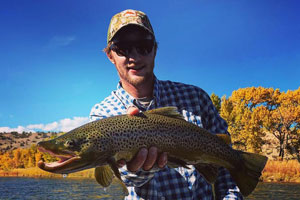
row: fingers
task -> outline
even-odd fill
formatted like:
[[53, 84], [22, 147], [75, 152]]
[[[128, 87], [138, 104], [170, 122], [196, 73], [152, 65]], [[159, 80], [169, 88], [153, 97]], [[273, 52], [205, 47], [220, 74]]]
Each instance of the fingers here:
[[158, 151], [157, 147], [155, 147], [153, 146], [148, 149], [144, 148], [141, 148], [137, 154], [132, 160], [127, 163], [125, 162], [127, 161], [120, 159], [122, 160], [117, 161], [118, 165], [119, 168], [125, 166], [123, 165], [127, 164], [127, 169], [132, 172], [136, 172], [137, 171], [141, 168], [146, 171], [152, 169], [156, 163], [159, 168], [163, 168], [166, 166], [167, 162], [167, 153], [165, 152], [163, 152], [159, 154]]
[[133, 116], [133, 115], [137, 115], [139, 113], [139, 109], [133, 106], [129, 107], [127, 110], [127, 114]]
[[158, 149], [155, 147], [150, 147], [148, 151], [147, 159], [145, 161], [143, 165], [143, 169], [146, 170], [150, 170], [156, 162], [158, 155]]
[[119, 160], [117, 162], [117, 167], [120, 168], [122, 168], [125, 164], [126, 166], [126, 161], [123, 159]]
[[167, 157], [167, 153], [166, 152], [162, 152], [159, 157], [157, 163], [159, 168], [164, 168], [166, 165], [168, 160]]
[[127, 169], [132, 172], [135, 172], [141, 168], [145, 162], [147, 158], [148, 152], [149, 151], [145, 148], [141, 148], [143, 149], [140, 149], [136, 156], [128, 163], [127, 164]]

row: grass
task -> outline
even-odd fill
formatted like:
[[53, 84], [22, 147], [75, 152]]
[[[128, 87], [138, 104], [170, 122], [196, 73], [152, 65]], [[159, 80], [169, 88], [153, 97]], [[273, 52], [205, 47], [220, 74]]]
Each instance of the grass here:
[[267, 182], [295, 182], [300, 183], [300, 163], [296, 160], [286, 160], [282, 161], [270, 160], [263, 171], [262, 178], [261, 176], [262, 181]]
[[[300, 183], [300, 163], [295, 160], [285, 160], [283, 161], [269, 160], [266, 165], [265, 169], [264, 169], [261, 177], [261, 181], [266, 182], [295, 182]], [[7, 171], [0, 170], [0, 176], [10, 176], [31, 177], [62, 177], [62, 174], [55, 174], [44, 171], [36, 167], [32, 168], [22, 169], [14, 169]], [[94, 178], [94, 169], [84, 170], [79, 172], [73, 173], [68, 175], [68, 177], [75, 178]]]

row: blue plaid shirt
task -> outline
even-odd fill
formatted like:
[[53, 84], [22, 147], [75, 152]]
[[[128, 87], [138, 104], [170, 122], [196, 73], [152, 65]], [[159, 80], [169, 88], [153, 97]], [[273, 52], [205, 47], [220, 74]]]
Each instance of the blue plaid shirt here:
[[[232, 179], [228, 171], [224, 168], [220, 168], [218, 178], [214, 185], [214, 193], [212, 185], [206, 182], [204, 178], [195, 169], [191, 164], [190, 169], [180, 167], [175, 169], [166, 167], [162, 170], [156, 167], [149, 171], [140, 170], [134, 173], [127, 170], [126, 166], [120, 169], [122, 179], [128, 188], [129, 194], [125, 199], [143, 199], [158, 200], [162, 199], [166, 200], [183, 199], [181, 200], [212, 199], [215, 197], [217, 199], [243, 199], [243, 198], [238, 188]], [[118, 84], [117, 90], [112, 92], [111, 95], [93, 107], [90, 114], [90, 120], [95, 120], [117, 115], [126, 114], [127, 108], [134, 105], [141, 110], [146, 110], [168, 106], [176, 106], [178, 110], [184, 117], [188, 121], [208, 130], [212, 133], [227, 133], [227, 124], [219, 115], [212, 103], [207, 93], [200, 88], [190, 85], [168, 81], [155, 80], [153, 96], [155, 97], [147, 108], [141, 107], [139, 103]]]

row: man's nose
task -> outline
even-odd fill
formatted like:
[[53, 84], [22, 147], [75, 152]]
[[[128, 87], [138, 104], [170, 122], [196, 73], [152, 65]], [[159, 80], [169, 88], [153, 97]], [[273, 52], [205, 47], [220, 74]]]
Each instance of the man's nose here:
[[133, 47], [129, 53], [128, 56], [129, 61], [138, 61], [139, 60], [141, 55], [138, 53], [135, 47]]

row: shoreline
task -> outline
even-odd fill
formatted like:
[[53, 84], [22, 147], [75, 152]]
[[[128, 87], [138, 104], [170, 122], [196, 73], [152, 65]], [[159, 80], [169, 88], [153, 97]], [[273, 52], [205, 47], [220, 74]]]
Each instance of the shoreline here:
[[[63, 178], [63, 175], [61, 174], [56, 174], [47, 172], [42, 170], [37, 167], [33, 167], [31, 168], [21, 168], [13, 169], [8, 171], [0, 170], [0, 177], [22, 177], [41, 178]], [[83, 178], [85, 179], [94, 178], [94, 169], [87, 169], [89, 170], [85, 170], [78, 172], [72, 173], [67, 175], [68, 178]]]
[[[300, 183], [300, 163], [296, 160], [286, 160], [282, 161], [270, 160], [266, 165], [264, 171], [263, 169], [262, 175], [259, 182], [289, 183]], [[21, 177], [42, 178], [63, 178], [63, 174], [56, 174], [47, 172], [42, 170], [37, 167], [33, 167], [29, 168], [24, 168], [12, 169], [8, 171], [0, 170], [0, 177]], [[69, 174], [67, 177], [70, 178], [88, 179], [93, 178], [94, 180], [94, 169], [89, 169]]]

